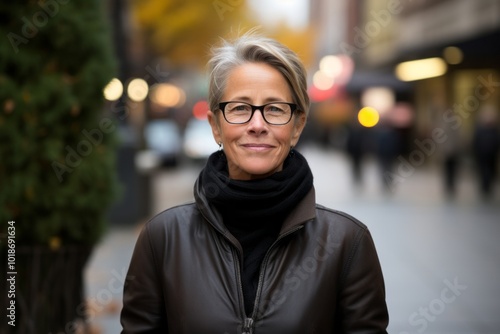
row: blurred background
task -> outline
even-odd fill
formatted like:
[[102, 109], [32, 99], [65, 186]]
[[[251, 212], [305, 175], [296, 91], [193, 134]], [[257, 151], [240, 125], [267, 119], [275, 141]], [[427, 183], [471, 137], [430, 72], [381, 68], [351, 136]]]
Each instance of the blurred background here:
[[84, 271], [85, 297], [89, 310], [87, 325], [93, 333], [118, 333], [123, 281], [138, 232], [148, 219], [171, 206], [192, 200], [192, 186], [208, 155], [218, 149], [206, 120], [208, 86], [205, 66], [211, 46], [222, 38], [232, 38], [258, 25], [261, 33], [276, 38], [297, 52], [308, 69], [309, 91], [312, 103], [308, 123], [297, 148], [306, 156], [313, 171], [318, 203], [350, 213], [367, 224], [373, 234], [386, 280], [387, 299], [390, 313], [389, 333], [498, 333], [500, 259], [500, 184], [498, 180], [500, 140], [500, 1], [496, 0], [202, 0], [110, 0], [102, 3], [117, 71], [103, 88], [105, 115], [113, 119], [117, 138], [115, 175], [121, 188], [113, 203], [106, 210], [107, 228], [89, 259]]
[[[286, 44], [299, 54], [308, 69], [312, 105], [309, 122], [298, 146], [312, 164], [319, 203], [349, 212], [367, 224], [374, 235], [386, 277], [392, 333], [496, 333], [500, 324], [494, 315], [499, 306], [500, 289], [492, 277], [500, 277], [498, 257], [500, 249], [495, 238], [500, 232], [499, 186], [494, 174], [498, 173], [500, 84], [500, 2], [493, 0], [361, 1], [295, 0], [185, 1], [114, 1], [111, 10], [118, 56], [121, 64], [120, 89], [114, 98], [124, 99], [129, 112], [122, 123], [127, 144], [122, 146], [118, 171], [129, 190], [112, 211], [115, 227], [131, 223], [133, 234], [123, 234], [122, 268], [111, 262], [102, 270], [126, 268], [138, 223], [171, 206], [191, 199], [193, 183], [207, 156], [217, 148], [205, 120], [207, 88], [205, 68], [209, 47], [222, 37], [231, 38], [255, 26]], [[447, 288], [446, 282], [454, 282], [467, 290], [455, 289], [456, 301], [448, 303], [441, 300], [442, 291]], [[112, 250], [103, 243], [102, 248], [112, 258]], [[110, 235], [109, 243], [119, 242], [120, 237]]]
[[[217, 43], [220, 37], [232, 38], [254, 27], [288, 45], [300, 55], [308, 69], [312, 104], [310, 119], [301, 143], [343, 154], [352, 165], [354, 181], [363, 183], [363, 163], [374, 159], [380, 164], [381, 184], [392, 191], [417, 170], [433, 167], [442, 173], [442, 190], [448, 197], [460, 196], [460, 185], [466, 173], [477, 173], [478, 183], [477, 196], [495, 197], [494, 166], [498, 151], [498, 123], [500, 96], [499, 89], [500, 19], [498, 1], [344, 1], [279, 0], [275, 1], [186, 1], [109, 1], [114, 44], [119, 62], [119, 75], [109, 83], [104, 92], [109, 108], [118, 116], [121, 142], [118, 173], [126, 173], [127, 166], [132, 170], [121, 179], [128, 185], [134, 183], [148, 187], [147, 175], [161, 167], [176, 167], [192, 160], [203, 160], [216, 149], [206, 122], [207, 82], [205, 68], [210, 46]], [[150, 213], [152, 200], [136, 201], [134, 191], [124, 191], [125, 196], [113, 212], [118, 221], [134, 222]], [[491, 155], [490, 168], [487, 161], [481, 155]]]

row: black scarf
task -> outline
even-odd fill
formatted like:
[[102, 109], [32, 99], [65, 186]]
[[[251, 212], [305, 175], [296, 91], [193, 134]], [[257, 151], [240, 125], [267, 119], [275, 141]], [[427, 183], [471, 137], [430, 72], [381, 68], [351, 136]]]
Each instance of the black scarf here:
[[229, 178], [226, 157], [223, 151], [213, 153], [209, 158], [205, 167], [200, 175], [200, 182], [208, 201], [215, 206], [222, 215], [224, 224], [240, 243], [243, 249], [242, 281], [246, 312], [249, 316], [252, 311], [258, 283], [258, 275], [261, 263], [268, 249], [277, 238], [283, 222], [287, 216], [312, 188], [313, 184], [313, 177], [307, 161], [299, 152], [292, 150], [284, 163], [283, 170], [263, 179], [247, 180], [233, 180]]
[[210, 202], [216, 206], [219, 210], [231, 212], [244, 218], [257, 219], [256, 223], [264, 219], [277, 217], [284, 218], [309, 191], [313, 184], [313, 177], [307, 161], [299, 152], [292, 150], [284, 163], [283, 170], [263, 179], [245, 180], [233, 180], [229, 178], [226, 157], [223, 151], [214, 152], [209, 158], [200, 176], [205, 194]]

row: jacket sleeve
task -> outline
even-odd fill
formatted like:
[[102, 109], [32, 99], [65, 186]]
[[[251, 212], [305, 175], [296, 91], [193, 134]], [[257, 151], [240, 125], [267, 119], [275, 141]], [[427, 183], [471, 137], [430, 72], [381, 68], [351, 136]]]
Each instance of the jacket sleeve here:
[[387, 333], [387, 328], [389, 319], [385, 298], [385, 289], [383, 276], [376, 250], [371, 236], [368, 230], [365, 228], [358, 232], [354, 239], [354, 243], [349, 252], [343, 273], [343, 278], [340, 286], [339, 315], [340, 319], [337, 319], [342, 329], [342, 333], [357, 334], [375, 334]]
[[136, 243], [124, 285], [123, 306], [120, 319], [123, 330], [121, 334], [168, 333], [162, 286], [160, 278], [158, 260], [155, 256], [154, 248], [150, 236], [152, 232], [150, 231], [151, 225], [149, 222], [141, 232]]

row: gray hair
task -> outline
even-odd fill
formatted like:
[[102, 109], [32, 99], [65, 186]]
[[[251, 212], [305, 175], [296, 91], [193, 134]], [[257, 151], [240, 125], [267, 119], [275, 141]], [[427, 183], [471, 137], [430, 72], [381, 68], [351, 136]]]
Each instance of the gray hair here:
[[259, 36], [252, 33], [248, 33], [231, 42], [222, 39], [222, 45], [217, 47], [212, 48], [212, 58], [208, 61], [209, 77], [209, 95], [208, 100], [211, 111], [215, 113], [219, 108], [218, 105], [221, 101], [226, 85], [229, 74], [233, 69], [245, 63], [252, 62], [261, 62], [270, 65], [281, 73], [286, 80], [290, 88], [294, 102], [298, 105], [298, 110], [308, 115], [309, 111], [310, 102], [307, 90], [307, 86], [306, 71], [301, 61], [297, 55], [287, 47], [273, 39]]

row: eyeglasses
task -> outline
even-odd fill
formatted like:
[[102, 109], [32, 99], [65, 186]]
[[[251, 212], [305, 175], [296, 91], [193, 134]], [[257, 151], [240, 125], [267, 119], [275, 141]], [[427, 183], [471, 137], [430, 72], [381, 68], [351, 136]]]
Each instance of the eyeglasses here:
[[248, 103], [235, 101], [219, 102], [219, 107], [223, 114], [226, 121], [231, 124], [243, 124], [249, 122], [253, 116], [253, 115], [256, 110], [260, 110], [263, 117], [268, 124], [277, 125], [285, 125], [291, 120], [293, 113], [297, 108], [297, 104], [282, 102], [274, 102], [258, 106], [252, 105]]

